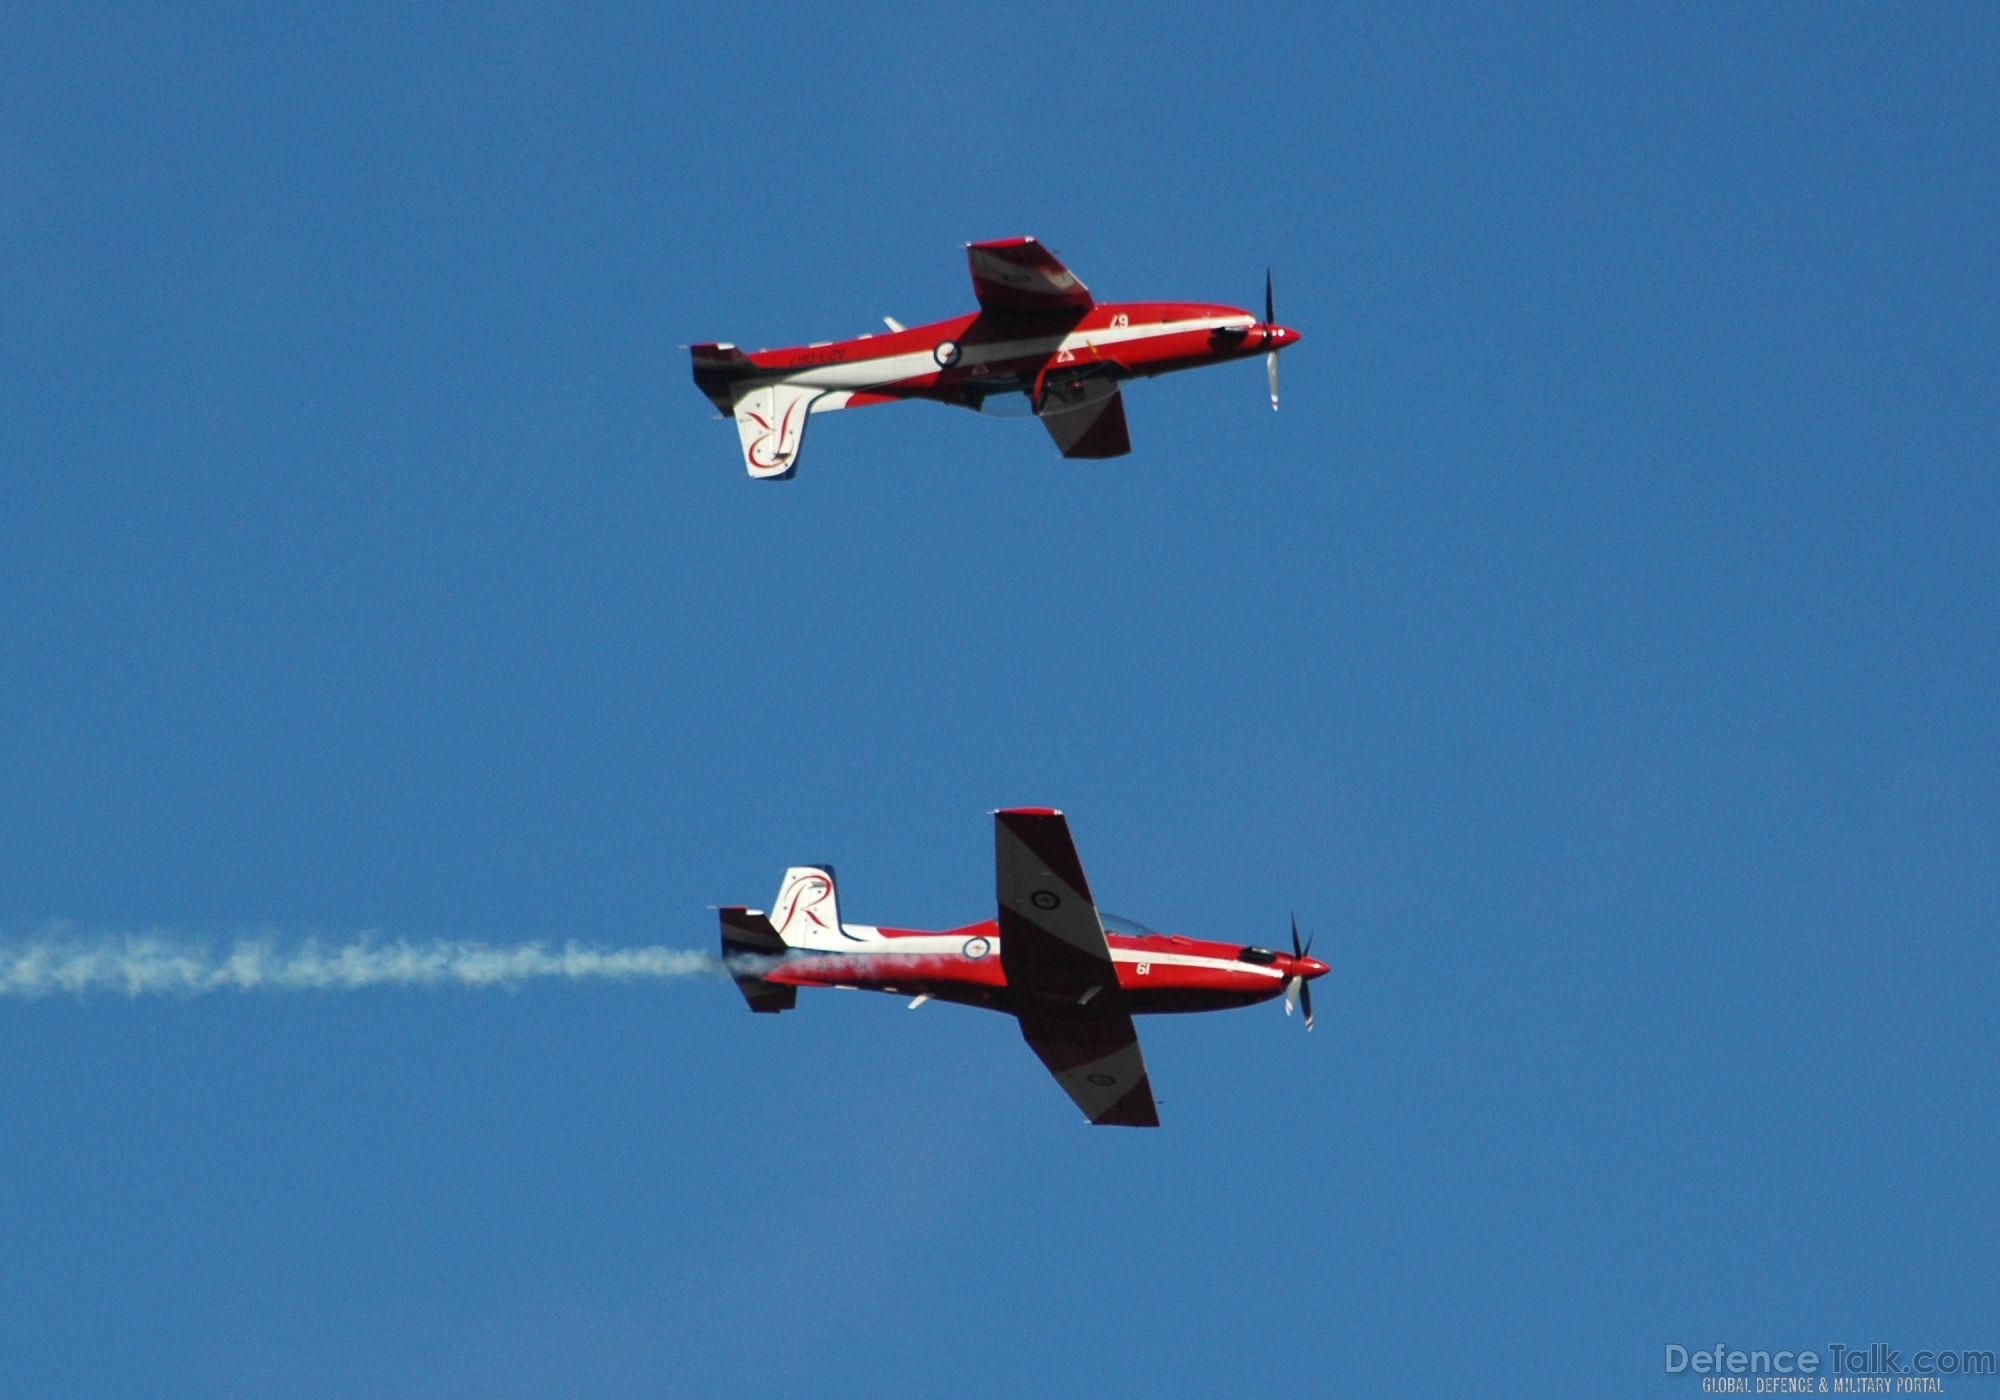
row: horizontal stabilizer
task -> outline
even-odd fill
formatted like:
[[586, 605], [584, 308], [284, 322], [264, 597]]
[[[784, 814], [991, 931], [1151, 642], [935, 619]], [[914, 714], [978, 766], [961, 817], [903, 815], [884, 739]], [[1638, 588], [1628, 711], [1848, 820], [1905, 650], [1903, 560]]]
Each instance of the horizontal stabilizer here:
[[693, 377], [697, 386], [718, 410], [726, 414], [733, 412], [733, 385], [754, 372], [755, 367], [747, 355], [734, 345], [721, 343], [704, 343], [689, 347], [692, 361]]
[[785, 955], [786, 947], [763, 913], [736, 906], [719, 909], [722, 955], [732, 977], [753, 1012], [776, 1013], [791, 1009], [796, 1005], [797, 990], [795, 986], [767, 981], [757, 974]]

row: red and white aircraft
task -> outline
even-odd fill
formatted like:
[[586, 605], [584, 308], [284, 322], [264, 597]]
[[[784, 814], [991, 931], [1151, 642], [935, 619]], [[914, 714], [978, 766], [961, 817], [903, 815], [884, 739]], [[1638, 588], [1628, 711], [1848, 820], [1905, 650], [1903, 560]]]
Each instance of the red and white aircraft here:
[[1244, 310], [1220, 305], [1172, 302], [1100, 303], [1054, 255], [1030, 237], [968, 244], [968, 259], [980, 311], [910, 329], [887, 317], [888, 333], [747, 354], [726, 342], [691, 346], [694, 381], [723, 414], [736, 418], [750, 477], [781, 480], [794, 474], [809, 415], [867, 405], [923, 398], [980, 410], [998, 395], [1024, 393], [1066, 457], [1109, 458], [1130, 452], [1120, 386], [1124, 380], [1265, 354], [1272, 408], [1278, 405], [1277, 352], [1299, 340], [1297, 332], [1275, 324], [1268, 272], [1263, 321]]
[[843, 923], [832, 870], [823, 866], [789, 869], [770, 913], [734, 906], [720, 908], [723, 959], [753, 1011], [775, 1013], [794, 1008], [799, 987], [866, 989], [911, 997], [911, 1009], [935, 999], [1000, 1010], [1016, 1016], [1030, 1047], [1094, 1125], [1157, 1126], [1159, 1121], [1132, 1018], [1136, 1014], [1219, 1010], [1284, 997], [1288, 1016], [1296, 1005], [1312, 1028], [1309, 983], [1329, 970], [1300, 946], [1294, 919], [1291, 953], [1155, 933], [1098, 912], [1063, 815], [1054, 809], [1022, 808], [995, 812], [998, 917], [938, 933]]

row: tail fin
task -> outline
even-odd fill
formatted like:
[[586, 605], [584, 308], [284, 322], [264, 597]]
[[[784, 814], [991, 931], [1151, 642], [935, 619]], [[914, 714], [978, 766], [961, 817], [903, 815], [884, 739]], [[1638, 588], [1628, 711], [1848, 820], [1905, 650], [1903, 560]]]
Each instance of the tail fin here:
[[768, 962], [784, 956], [785, 946], [763, 914], [745, 908], [732, 906], [719, 909], [722, 954], [733, 978], [753, 1012], [775, 1013], [794, 1008], [798, 991], [796, 986], [771, 982], [758, 975]]
[[[825, 391], [781, 382], [749, 383], [762, 370], [736, 346], [724, 342], [690, 346], [695, 384], [721, 412], [736, 418], [749, 476], [759, 479], [786, 479], [794, 473], [808, 415]], [[846, 402], [844, 393], [829, 401], [828, 407]]]
[[769, 981], [762, 975], [792, 950], [850, 951], [882, 936], [872, 927], [847, 933], [840, 922], [834, 873], [830, 866], [788, 868], [770, 915], [733, 905], [719, 909], [722, 954], [733, 978], [754, 1012], [781, 1012], [796, 1005], [797, 985]]
[[821, 397], [822, 390], [779, 382], [762, 384], [735, 390], [731, 409], [736, 419], [749, 475], [757, 479], [787, 479], [795, 472], [805, 427], [815, 399]]
[[795, 867], [787, 870], [768, 921], [779, 939], [788, 947], [851, 950], [860, 939], [844, 932], [839, 915], [835, 875], [831, 867]]

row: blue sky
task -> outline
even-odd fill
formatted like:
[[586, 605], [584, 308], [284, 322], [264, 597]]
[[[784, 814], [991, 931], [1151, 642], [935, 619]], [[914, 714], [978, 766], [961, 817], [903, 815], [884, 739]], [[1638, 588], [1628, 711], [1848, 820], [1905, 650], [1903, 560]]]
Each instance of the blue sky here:
[[[1996, 1345], [1995, 1029], [2000, 860], [1995, 70], [2000, 28], [1990, 10], [1724, 6], [1670, 13], [1166, 6], [1082, 12], [668, 8], [672, 13], [523, 5], [342, 10], [11, 7], [0, 29], [0, 929], [18, 940], [45, 926], [712, 946], [711, 903], [767, 901], [785, 864], [834, 861], [850, 919], [943, 926], [990, 910], [992, 807], [1061, 805], [1106, 907], [1195, 935], [1273, 943], [1294, 907], [1332, 966], [1311, 1038], [1272, 1008], [1141, 1023], [1165, 1129], [1090, 1131], [1000, 1017], [826, 993], [763, 1019], [714, 982], [0, 1003], [0, 1373], [23, 1395], [1028, 1394], [1064, 1384], [1106, 1395], [1695, 1388], [1662, 1372], [1664, 1346]], [[1281, 319], [1303, 331], [1275, 417], [1253, 363], [1136, 387], [1130, 459], [1065, 463], [1037, 427], [917, 404], [818, 420], [795, 482], [752, 485], [677, 346], [795, 344], [968, 310], [963, 241], [1038, 235], [1104, 298], [1255, 301], [1271, 266]]]

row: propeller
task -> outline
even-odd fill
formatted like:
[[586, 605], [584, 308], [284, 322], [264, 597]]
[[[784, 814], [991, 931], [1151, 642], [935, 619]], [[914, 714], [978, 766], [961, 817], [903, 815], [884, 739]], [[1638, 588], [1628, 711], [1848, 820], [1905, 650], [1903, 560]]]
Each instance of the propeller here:
[[[1314, 1023], [1309, 983], [1304, 976], [1295, 974], [1288, 983], [1284, 998], [1286, 1015], [1290, 1016], [1296, 1007], [1302, 1010], [1306, 1029], [1312, 1030]], [[1291, 936], [1294, 959], [1302, 959], [1310, 952], [1311, 944], [1310, 938], [1301, 948], [1296, 916], [1293, 912], [1291, 923]]]
[[[1267, 373], [1271, 405], [1275, 412], [1279, 407], [1278, 352], [1273, 348], [1267, 352]], [[1271, 326], [1275, 324], [1274, 298], [1271, 272], [1267, 267], [1265, 306], [1265, 334], [1268, 342]]]

